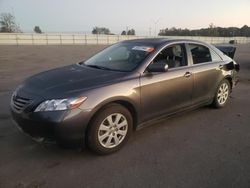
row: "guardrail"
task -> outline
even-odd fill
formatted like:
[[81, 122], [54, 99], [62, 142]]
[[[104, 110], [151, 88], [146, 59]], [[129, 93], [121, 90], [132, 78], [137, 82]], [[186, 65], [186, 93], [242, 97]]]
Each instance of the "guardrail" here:
[[[102, 44], [107, 45], [115, 43], [120, 41], [127, 40], [142, 38], [153, 38], [148, 36], [140, 36], [118, 35], [104, 35], [82, 34], [71, 34], [49, 33], [44, 34], [22, 33], [0, 33], [0, 45], [71, 45], [80, 44], [78, 45], [98, 44]], [[250, 37], [210, 37], [190, 36], [164, 36], [167, 38], [172, 38], [191, 39], [198, 40], [214, 44], [223, 43], [229, 43], [230, 40], [234, 40], [238, 43], [250, 43]]]

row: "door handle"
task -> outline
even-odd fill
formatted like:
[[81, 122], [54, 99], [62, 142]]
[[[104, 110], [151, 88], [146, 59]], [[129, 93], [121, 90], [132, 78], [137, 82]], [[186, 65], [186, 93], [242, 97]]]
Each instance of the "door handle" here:
[[190, 72], [186, 72], [184, 75], [184, 77], [188, 77], [187, 78], [191, 76], [193, 74]]
[[219, 69], [223, 69], [224, 66], [223, 65], [219, 65]]

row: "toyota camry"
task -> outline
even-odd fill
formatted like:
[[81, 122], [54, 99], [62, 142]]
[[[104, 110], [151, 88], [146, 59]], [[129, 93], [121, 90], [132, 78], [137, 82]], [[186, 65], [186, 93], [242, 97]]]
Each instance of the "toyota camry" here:
[[111, 153], [121, 148], [127, 141], [132, 132], [144, 126], [182, 111], [193, 109], [206, 105], [210, 105], [216, 108], [224, 107], [228, 102], [230, 93], [238, 81], [239, 65], [227, 53], [226, 47], [217, 47], [200, 41], [173, 39], [157, 38], [155, 39], [141, 39], [119, 42], [107, 48], [86, 60], [75, 64], [46, 71], [30, 77], [15, 89], [11, 98], [11, 111], [18, 128], [38, 141], [55, 141], [62, 145], [69, 145], [86, 146], [96, 153], [105, 154]]

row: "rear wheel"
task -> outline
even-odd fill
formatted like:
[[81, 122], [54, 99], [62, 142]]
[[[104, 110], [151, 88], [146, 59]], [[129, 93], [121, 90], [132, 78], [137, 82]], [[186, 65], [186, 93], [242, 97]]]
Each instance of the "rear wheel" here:
[[90, 125], [89, 129], [87, 133], [87, 143], [89, 148], [93, 151], [99, 154], [108, 154], [118, 150], [127, 142], [128, 138], [132, 131], [132, 117], [129, 111], [124, 107], [118, 104], [111, 104], [106, 107], [97, 114]]
[[231, 86], [228, 80], [223, 80], [219, 85], [218, 87], [214, 98], [213, 103], [212, 103], [215, 108], [220, 108], [225, 106], [228, 100], [231, 88]]

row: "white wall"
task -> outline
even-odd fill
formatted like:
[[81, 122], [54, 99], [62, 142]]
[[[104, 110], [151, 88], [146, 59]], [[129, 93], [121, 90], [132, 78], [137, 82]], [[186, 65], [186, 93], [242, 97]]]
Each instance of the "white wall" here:
[[[51, 33], [43, 34], [21, 33], [0, 33], [0, 45], [56, 45], [79, 44], [83, 45], [88, 44], [112, 44], [120, 41], [133, 39], [144, 38], [149, 38], [148, 36], [142, 37], [144, 36], [133, 36], [111, 35], [103, 35], [81, 34], [69, 34]], [[206, 42], [215, 44], [222, 43], [227, 43], [231, 40], [237, 40], [237, 43], [250, 43], [250, 37], [214, 37], [180, 36], [166, 36], [166, 38], [174, 38], [189, 39], [200, 40]]]

